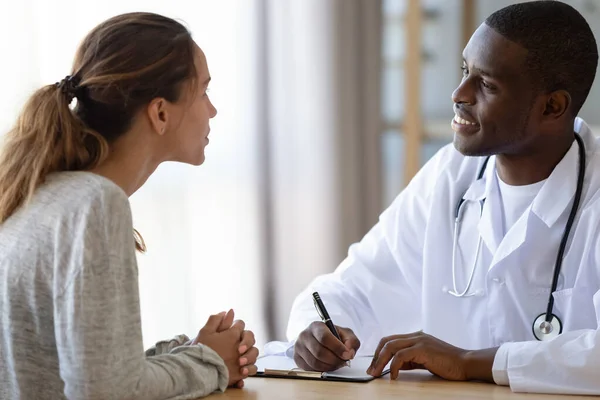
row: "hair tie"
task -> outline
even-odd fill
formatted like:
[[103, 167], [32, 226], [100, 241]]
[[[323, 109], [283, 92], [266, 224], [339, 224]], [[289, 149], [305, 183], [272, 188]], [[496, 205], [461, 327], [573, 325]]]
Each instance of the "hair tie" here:
[[76, 76], [67, 75], [65, 78], [55, 84], [57, 88], [59, 88], [63, 94], [66, 98], [69, 104], [71, 103], [73, 99], [77, 97], [80, 83], [80, 78]]

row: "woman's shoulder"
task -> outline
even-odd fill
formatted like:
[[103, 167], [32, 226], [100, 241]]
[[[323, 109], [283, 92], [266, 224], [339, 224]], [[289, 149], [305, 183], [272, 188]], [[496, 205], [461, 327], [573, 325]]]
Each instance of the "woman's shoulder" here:
[[131, 219], [131, 214], [128, 196], [122, 189], [109, 179], [93, 173], [81, 171], [68, 171], [50, 174], [45, 182], [38, 188], [31, 201], [22, 212], [45, 216], [41, 219], [69, 221], [85, 220], [90, 218], [103, 220], [107, 222], [114, 218], [124, 219]]
[[79, 202], [85, 203], [104, 202], [108, 202], [114, 205], [119, 204], [128, 205], [129, 201], [125, 192], [117, 185], [109, 179], [94, 173], [82, 171], [66, 171], [51, 174], [47, 178], [45, 183], [38, 190], [40, 197], [51, 197], [59, 202], [63, 201], [69, 205], [73, 205]]
[[32, 199], [19, 209], [0, 226], [0, 251], [2, 258], [18, 265], [28, 265], [35, 269], [39, 266], [55, 265], [59, 269], [46, 268], [40, 273], [52, 279], [53, 274], [60, 274], [66, 281], [80, 270], [81, 265], [92, 265], [109, 253], [121, 255], [134, 250], [131, 214], [127, 195], [115, 184], [106, 178], [86, 172], [61, 172], [49, 175], [43, 184], [37, 188]]

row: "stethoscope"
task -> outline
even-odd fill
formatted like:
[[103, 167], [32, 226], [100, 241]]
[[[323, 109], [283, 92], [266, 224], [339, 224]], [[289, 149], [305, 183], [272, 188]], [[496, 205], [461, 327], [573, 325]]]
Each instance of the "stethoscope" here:
[[[567, 243], [570, 231], [574, 223], [575, 217], [577, 213], [583, 188], [583, 183], [585, 175], [585, 169], [586, 159], [584, 143], [579, 135], [575, 133], [575, 138], [579, 148], [579, 163], [577, 183], [575, 195], [573, 203], [563, 234], [559, 247], [553, 273], [553, 278], [547, 306], [546, 312], [539, 315], [533, 322], [532, 329], [535, 338], [540, 341], [549, 340], [559, 335], [562, 331], [562, 322], [553, 312], [554, 299], [553, 294], [556, 290], [561, 269], [563, 258]], [[455, 212], [455, 222], [452, 255], [452, 271], [453, 289], [447, 292], [456, 297], [468, 297], [473, 296], [477, 293], [468, 293], [472, 282], [482, 243], [481, 234], [479, 237], [476, 253], [466, 286], [464, 290], [460, 292], [457, 290], [456, 277], [455, 260], [462, 213], [461, 212], [461, 207], [465, 201], [464, 194], [457, 204]], [[490, 157], [488, 156], [484, 161], [477, 176], [477, 180], [482, 178]], [[480, 200], [480, 215], [482, 214], [485, 199]]]

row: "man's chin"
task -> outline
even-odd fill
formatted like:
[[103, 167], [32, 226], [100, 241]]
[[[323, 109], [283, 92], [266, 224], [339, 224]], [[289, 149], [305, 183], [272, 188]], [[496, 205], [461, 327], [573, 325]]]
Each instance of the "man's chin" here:
[[487, 149], [477, 143], [459, 138], [457, 138], [455, 134], [453, 144], [456, 150], [464, 156], [469, 157], [480, 157], [494, 154]]

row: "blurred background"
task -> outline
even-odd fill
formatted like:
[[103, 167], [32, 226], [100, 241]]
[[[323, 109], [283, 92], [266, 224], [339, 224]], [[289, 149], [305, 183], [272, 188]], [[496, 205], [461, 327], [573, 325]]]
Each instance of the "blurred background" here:
[[[24, 100], [40, 85], [55, 83], [68, 74], [77, 45], [89, 30], [106, 18], [128, 11], [153, 11], [184, 21], [206, 54], [212, 77], [210, 97], [220, 113], [213, 121], [206, 163], [199, 168], [172, 163], [162, 165], [142, 189], [131, 197], [135, 225], [145, 238], [149, 252], [139, 256], [140, 286], [145, 347], [179, 333], [194, 335], [210, 314], [231, 308], [255, 331], [259, 344], [283, 338], [293, 297], [317, 275], [332, 271], [345, 256], [348, 245], [362, 237], [412, 176], [439, 148], [451, 142], [452, 92], [461, 79], [461, 52], [471, 34], [488, 14], [514, 1], [494, 0], [110, 0], [85, 2], [72, 0], [0, 0], [0, 43], [2, 87], [0, 98], [0, 132], [7, 132]], [[593, 0], [566, 0], [584, 14], [597, 36], [600, 28], [600, 2]], [[597, 81], [580, 115], [592, 125], [600, 125], [600, 85]]]

